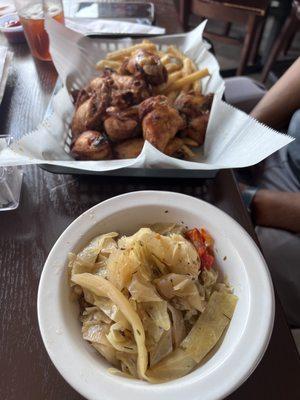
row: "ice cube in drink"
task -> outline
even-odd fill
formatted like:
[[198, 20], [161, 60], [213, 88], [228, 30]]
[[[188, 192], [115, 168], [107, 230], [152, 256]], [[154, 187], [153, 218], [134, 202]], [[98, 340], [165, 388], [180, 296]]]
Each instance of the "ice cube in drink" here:
[[[51, 61], [51, 56], [49, 52], [49, 38], [44, 26], [44, 13], [42, 4], [34, 4], [30, 5], [19, 11], [20, 22], [22, 23], [29, 47], [30, 47], [32, 55], [40, 60], [47, 61]], [[47, 12], [49, 16], [53, 18], [60, 23], [64, 23], [64, 16], [62, 6], [58, 4], [49, 4], [47, 7]]]

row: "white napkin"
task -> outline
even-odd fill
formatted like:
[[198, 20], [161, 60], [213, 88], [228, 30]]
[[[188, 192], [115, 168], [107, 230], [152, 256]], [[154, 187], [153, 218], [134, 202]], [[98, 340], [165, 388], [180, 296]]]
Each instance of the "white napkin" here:
[[129, 22], [104, 19], [78, 18], [65, 18], [65, 25], [69, 28], [73, 30], [81, 33], [85, 35], [93, 33], [106, 34], [165, 34], [165, 29], [160, 27], [148, 25]]

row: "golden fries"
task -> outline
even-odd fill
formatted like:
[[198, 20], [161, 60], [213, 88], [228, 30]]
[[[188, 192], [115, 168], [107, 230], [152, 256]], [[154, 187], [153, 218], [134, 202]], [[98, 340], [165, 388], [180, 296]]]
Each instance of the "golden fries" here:
[[166, 69], [167, 69], [168, 73], [171, 73], [179, 70], [182, 69], [182, 65], [175, 63], [169, 63], [165, 65]]
[[182, 77], [183, 73], [182, 75], [182, 70], [169, 74], [169, 75], [166, 88], [170, 86], [171, 84], [175, 82]]
[[191, 159], [195, 157], [195, 153], [186, 145], [184, 144], [181, 149], [182, 149], [182, 150], [187, 158], [187, 159]]
[[156, 45], [153, 43], [149, 42], [142, 42], [144, 43], [137, 44], [123, 49], [108, 53], [107, 55], [107, 59], [110, 60], [121, 60], [127, 56], [129, 56], [134, 52], [137, 50], [141, 49], [146, 50], [156, 50]]
[[167, 88], [174, 82], [181, 78], [182, 76], [182, 70], [171, 73], [171, 74], [168, 75], [168, 81], [165, 83], [161, 85], [156, 88], [156, 93], [161, 94], [165, 93]]
[[[193, 71], [192, 61], [188, 58], [185, 58], [183, 61], [183, 77], [185, 77], [191, 74]], [[185, 94], [187, 92], [190, 90], [191, 84], [188, 84], [184, 86], [182, 90]]]
[[199, 146], [197, 142], [194, 140], [188, 137], [186, 137], [182, 139], [184, 143], [185, 144], [191, 147], [197, 147]]
[[168, 47], [167, 52], [168, 53], [172, 55], [181, 60], [184, 60], [186, 57], [179, 49], [172, 45]]
[[167, 88], [167, 92], [168, 92], [181, 89], [186, 85], [191, 84], [198, 80], [203, 78], [209, 75], [209, 72], [207, 68], [204, 69], [199, 71], [196, 71], [178, 80], [171, 85]]

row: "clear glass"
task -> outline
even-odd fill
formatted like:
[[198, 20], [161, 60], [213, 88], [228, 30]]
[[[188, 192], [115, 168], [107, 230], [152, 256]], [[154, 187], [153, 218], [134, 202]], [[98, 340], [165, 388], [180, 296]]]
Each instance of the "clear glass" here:
[[[14, 167], [0, 167], [0, 211], [5, 211], [12, 210], [17, 208], [19, 204], [22, 183], [23, 173], [22, 168], [18, 166]], [[4, 145], [9, 145], [11, 142], [11, 138], [4, 135], [0, 135], [0, 140], [6, 144]]]
[[19, 204], [22, 182], [23, 172], [21, 167], [0, 167], [0, 211], [5, 211], [12, 210], [17, 208]]
[[49, 38], [44, 26], [44, 19], [45, 13], [59, 22], [64, 24], [64, 17], [62, 0], [14, 0], [20, 20], [22, 24], [27, 41], [33, 56], [42, 61], [51, 61], [51, 56], [49, 52]]

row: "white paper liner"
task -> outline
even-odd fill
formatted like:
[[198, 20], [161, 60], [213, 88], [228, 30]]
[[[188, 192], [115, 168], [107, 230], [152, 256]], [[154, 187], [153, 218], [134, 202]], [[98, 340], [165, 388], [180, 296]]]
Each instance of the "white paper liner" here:
[[174, 44], [195, 61], [199, 69], [207, 67], [212, 75], [202, 80], [203, 93], [215, 93], [204, 146], [197, 150], [197, 155], [193, 161], [186, 161], [169, 157], [160, 152], [147, 142], [138, 158], [129, 160], [87, 161], [74, 161], [65, 150], [68, 139], [69, 125], [72, 117], [73, 107], [68, 91], [81, 88], [97, 73], [94, 66], [98, 60], [104, 58], [107, 52], [130, 45], [140, 41], [127, 38], [118, 40], [104, 39], [91, 39], [69, 29], [53, 20], [47, 19], [46, 25], [50, 40], [50, 49], [55, 66], [65, 86], [57, 94], [53, 100], [53, 114], [34, 131], [24, 136], [8, 149], [0, 140], [0, 165], [48, 164], [89, 171], [107, 171], [127, 167], [134, 168], [138, 167], [149, 168], [175, 168], [201, 170], [208, 170], [226, 168], [246, 167], [257, 163], [294, 140], [286, 135], [281, 134], [259, 123], [244, 113], [230, 106], [221, 100], [224, 89], [224, 83], [219, 73], [219, 66], [215, 58], [208, 50], [209, 46], [201, 39], [206, 22], [202, 23], [194, 30], [186, 34], [163, 36], [151, 39], [161, 47]]

